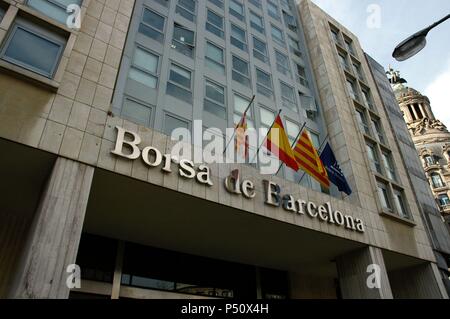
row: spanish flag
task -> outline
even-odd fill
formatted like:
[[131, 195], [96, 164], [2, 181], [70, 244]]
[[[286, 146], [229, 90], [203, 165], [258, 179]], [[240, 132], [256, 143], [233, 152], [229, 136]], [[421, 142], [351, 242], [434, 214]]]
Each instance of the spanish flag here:
[[330, 188], [330, 181], [326, 170], [314, 146], [309, 134], [307, 130], [304, 130], [301, 135], [294, 150], [295, 158], [298, 164], [299, 168], [303, 170], [317, 181], [326, 188]]
[[[241, 153], [242, 157], [247, 158], [249, 153], [249, 142], [248, 137], [246, 134], [248, 128], [247, 119], [247, 114], [245, 113], [240, 121], [237, 125], [236, 128], [235, 146], [235, 150], [239, 156]], [[244, 151], [242, 155], [242, 149], [244, 146]]]
[[270, 152], [275, 155], [284, 163], [289, 167], [296, 171], [299, 171], [299, 166], [296, 160], [283, 124], [280, 115], [278, 115], [268, 135], [264, 144], [265, 148]]

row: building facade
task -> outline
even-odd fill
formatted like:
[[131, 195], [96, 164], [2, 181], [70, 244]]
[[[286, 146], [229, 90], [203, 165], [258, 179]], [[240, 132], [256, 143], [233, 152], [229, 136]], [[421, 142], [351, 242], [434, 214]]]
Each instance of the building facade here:
[[[396, 140], [402, 155], [404, 163], [409, 173], [409, 177], [422, 214], [423, 219], [438, 262], [438, 266], [440, 270], [448, 291], [450, 291], [449, 271], [450, 259], [450, 229], [442, 219], [441, 213], [440, 209], [442, 205], [437, 205], [430, 187], [429, 181], [423, 169], [422, 162], [417, 155], [417, 150], [409, 135], [409, 131], [404, 120], [404, 113], [398, 104], [396, 96], [391, 86], [392, 78], [388, 79], [384, 68], [372, 58], [366, 54], [367, 59], [373, 76], [377, 85], [384, 107], [388, 115], [392, 129], [396, 137]], [[396, 82], [402, 81], [397, 74], [395, 76]]]
[[[76, 22], [77, 7], [73, 16], [52, 1], [20, 1], [0, 0], [0, 141], [4, 155], [0, 159], [3, 201], [0, 213], [0, 296], [18, 298], [421, 298], [448, 298], [419, 202], [377, 87], [357, 38], [310, 1], [241, 0], [94, 0], [74, 1], [81, 9], [81, 28], [73, 29], [67, 21]], [[183, 127], [194, 133], [200, 119], [203, 131], [218, 132], [237, 123], [254, 95], [255, 100], [248, 114], [251, 126], [269, 128], [279, 110], [292, 143], [305, 123], [318, 149], [328, 139], [354, 192], [345, 197], [334, 188], [327, 192], [309, 178], [284, 167], [277, 176], [263, 175], [255, 165], [208, 163], [189, 165], [191, 158], [174, 159], [169, 155], [176, 142], [169, 137], [173, 129]], [[380, 277], [380, 287], [366, 283], [372, 268]], [[203, 146], [203, 139], [194, 139], [193, 150]], [[79, 276], [81, 270], [81, 286], [71, 286]]]
[[406, 81], [400, 77], [400, 73], [389, 69], [390, 81], [394, 90], [406, 123], [420, 157], [435, 198], [440, 208], [443, 217], [449, 223], [450, 206], [449, 197], [449, 179], [450, 173], [448, 169], [450, 157], [449, 149], [450, 147], [450, 134], [444, 124], [438, 119], [434, 115], [429, 99], [416, 90], [405, 85]]

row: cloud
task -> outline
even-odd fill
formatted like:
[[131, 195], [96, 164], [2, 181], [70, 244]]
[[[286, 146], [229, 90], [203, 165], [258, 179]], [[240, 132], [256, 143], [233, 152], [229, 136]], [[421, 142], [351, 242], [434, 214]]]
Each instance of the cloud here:
[[449, 110], [450, 106], [450, 58], [447, 64], [443, 69], [444, 71], [439, 74], [427, 87], [424, 92], [425, 95], [429, 97], [431, 104], [433, 110], [436, 117], [442, 121], [446, 125], [450, 128], [450, 114]]

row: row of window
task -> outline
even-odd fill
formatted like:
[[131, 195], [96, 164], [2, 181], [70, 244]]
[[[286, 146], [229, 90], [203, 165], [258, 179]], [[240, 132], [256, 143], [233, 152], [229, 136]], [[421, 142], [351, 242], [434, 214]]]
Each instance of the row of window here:
[[[164, 43], [165, 17], [145, 7], [142, 19], [139, 29], [139, 32], [161, 43]], [[172, 44], [173, 48], [189, 57], [194, 58], [195, 48], [195, 32], [183, 26], [178, 23], [174, 23], [174, 28]], [[208, 9], [205, 29], [216, 36], [225, 39], [225, 27], [224, 18], [216, 13]], [[242, 28], [230, 22], [230, 44], [243, 51], [248, 52], [247, 32]], [[253, 55], [258, 59], [265, 63], [269, 61], [266, 42], [252, 34], [253, 46]], [[283, 31], [275, 25], [271, 24], [271, 33], [273, 41], [285, 48], [285, 39]], [[288, 40], [290, 48], [294, 55], [301, 57], [300, 43], [288, 34]], [[259, 32], [264, 33], [264, 25], [261, 17], [255, 15], [251, 22], [252, 27]]]
[[374, 106], [370, 89], [364, 84], [365, 78], [361, 64], [358, 60], [352, 40], [335, 27], [330, 24], [332, 37], [336, 45], [337, 53], [340, 65], [345, 75], [346, 85], [348, 92], [355, 103], [355, 108], [357, 120], [360, 129], [364, 136], [367, 154], [372, 171], [376, 174], [377, 187], [379, 198], [383, 211], [400, 216], [402, 218], [411, 219], [406, 203], [404, 192], [400, 187], [396, 186], [399, 181], [396, 171], [391, 151], [386, 147], [387, 143], [380, 119]]
[[[150, 88], [157, 88], [158, 84], [158, 71], [160, 63], [160, 57], [141, 46], [136, 46], [129, 74], [130, 78]], [[172, 63], [169, 75], [169, 80], [167, 93], [176, 97], [188, 103], [192, 103], [192, 71]], [[224, 75], [225, 71], [224, 50], [207, 41], [205, 53], [205, 66], [220, 74]], [[249, 62], [233, 55], [232, 58], [232, 79], [237, 82], [247, 87], [251, 88], [251, 79]], [[257, 86], [257, 92], [271, 99], [274, 99], [274, 91], [272, 77], [270, 74], [258, 68], [255, 68], [255, 74]], [[280, 81], [280, 87], [283, 105], [294, 112], [298, 112], [298, 107], [295, 89], [291, 86], [284, 82]], [[304, 68], [298, 65], [297, 71], [299, 76], [304, 77], [306, 76]], [[289, 68], [283, 63], [290, 63], [286, 56], [286, 60], [280, 61], [279, 68]], [[223, 86], [220, 90], [224, 91]]]
[[[205, 79], [204, 111], [219, 117], [226, 119], [227, 115], [225, 92], [223, 87], [208, 79]], [[124, 103], [121, 116], [138, 124], [148, 126], [152, 126], [152, 119], [154, 107], [150, 106], [143, 102], [127, 97], [126, 96]], [[249, 99], [237, 93], [233, 93], [233, 100], [234, 109], [233, 122], [236, 125], [241, 119], [250, 102]], [[171, 135], [173, 130], [180, 127], [189, 128], [190, 126], [189, 122], [172, 115], [166, 114], [164, 126], [164, 134]], [[258, 110], [260, 118], [260, 128], [269, 128], [275, 119], [275, 115], [274, 111], [270, 110], [266, 107], [259, 105]], [[295, 121], [285, 118], [288, 136], [293, 144], [298, 134], [301, 127]], [[254, 106], [247, 112], [247, 119], [249, 127], [255, 128]], [[310, 133], [317, 142], [317, 148], [320, 144], [318, 134]], [[176, 68], [170, 71], [173, 72], [173, 78], [183, 75], [175, 75], [179, 70]], [[168, 86], [167, 91], [177, 90]]]

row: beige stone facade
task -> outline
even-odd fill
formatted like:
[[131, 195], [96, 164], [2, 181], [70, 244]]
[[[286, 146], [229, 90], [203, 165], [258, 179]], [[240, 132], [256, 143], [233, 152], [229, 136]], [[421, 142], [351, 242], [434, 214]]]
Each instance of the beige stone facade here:
[[417, 149], [436, 200], [439, 205], [442, 214], [448, 224], [450, 211], [449, 192], [450, 173], [449, 168], [450, 155], [449, 151], [450, 147], [450, 134], [444, 124], [438, 119], [434, 115], [429, 99], [416, 90], [405, 85], [398, 72], [390, 70], [391, 76], [391, 82], [405, 120]]
[[[85, 221], [84, 230], [109, 237], [212, 257], [287, 270], [291, 276], [294, 297], [336, 297], [332, 289], [335, 270], [321, 274], [316, 266], [337, 258], [345, 298], [389, 298], [402, 295], [402, 282], [411, 278], [395, 277], [394, 271], [420, 265], [428, 269], [419, 274], [428, 280], [417, 286], [433, 286], [428, 297], [446, 298], [447, 294], [437, 272], [436, 261], [403, 163], [398, 150], [362, 50], [356, 37], [309, 1], [301, 1], [299, 9], [331, 144], [354, 191], [350, 197], [337, 198], [305, 188], [278, 177], [262, 176], [259, 171], [246, 165], [222, 164], [209, 165], [214, 186], [210, 187], [147, 166], [140, 160], [133, 161], [120, 158], [112, 154], [117, 137], [117, 126], [138, 134], [142, 139], [141, 147], [152, 146], [169, 153], [173, 142], [164, 134], [112, 115], [111, 104], [134, 4], [134, 0], [84, 0], [82, 6], [83, 17], [80, 31], [70, 30], [28, 7], [21, 1], [7, 1], [8, 9], [0, 25], [0, 42], [5, 38], [12, 23], [18, 16], [36, 19], [42, 24], [58, 28], [68, 41], [63, 56], [53, 79], [49, 80], [2, 60], [0, 78], [0, 134], [3, 154], [10, 154], [1, 161], [3, 172], [11, 174], [10, 178], [36, 185], [40, 198], [36, 207], [19, 214], [9, 205], [1, 212], [0, 248], [4, 257], [0, 261], [0, 296], [39, 298], [66, 298], [70, 295], [63, 279], [67, 264], [75, 263], [81, 232], [81, 223]], [[263, 204], [263, 179], [272, 180], [280, 185], [285, 193], [320, 204], [331, 203], [334, 208], [364, 221], [366, 230], [363, 234]], [[364, 82], [340, 67], [338, 54], [340, 49], [332, 39], [331, 25], [353, 42], [355, 53], [351, 58], [359, 63], [365, 77]], [[368, 141], [392, 154], [396, 172], [396, 181], [391, 181], [381, 174], [372, 171], [366, 145]], [[253, 180], [256, 186], [256, 199], [249, 200], [227, 193], [223, 181], [233, 169], [239, 169], [243, 179]], [[85, 282], [84, 292], [105, 291], [113, 296], [172, 297], [184, 296], [144, 292], [121, 287], [119, 274], [111, 286]], [[387, 184], [389, 192], [402, 191], [410, 218], [401, 217], [394, 211], [385, 210], [378, 195], [380, 182]], [[385, 144], [377, 143], [375, 138], [362, 134], [357, 118], [356, 109], [364, 109], [369, 116], [376, 117], [384, 128]], [[382, 263], [384, 290], [364, 293], [366, 263]], [[345, 83], [350, 76], [361, 87], [371, 89], [375, 110], [370, 110], [350, 96]], [[215, 237], [207, 246], [199, 233], [215, 233], [226, 236], [225, 226], [240, 240], [225, 241]], [[49, 163], [54, 163], [47, 176], [38, 178], [38, 171], [15, 166], [20, 164], [33, 167], [32, 161], [42, 169]], [[315, 278], [323, 289], [316, 291], [308, 288], [307, 278]], [[189, 226], [197, 235], [177, 226], [169, 227], [163, 219]], [[38, 235], [56, 239], [58, 243], [50, 244]], [[163, 229], [178, 233], [177, 238], [164, 234]], [[395, 281], [395, 287], [386, 280], [391, 274]], [[311, 246], [302, 250], [301, 239]], [[265, 249], [257, 246], [255, 239], [265, 244]], [[351, 252], [365, 248], [364, 253], [355, 254]], [[7, 224], [16, 231], [5, 231]], [[353, 283], [355, 273], [360, 280]], [[411, 292], [409, 297], [421, 297]], [[268, 250], [273, 257], [264, 256]]]

